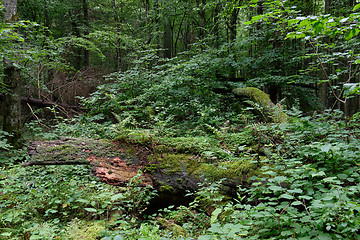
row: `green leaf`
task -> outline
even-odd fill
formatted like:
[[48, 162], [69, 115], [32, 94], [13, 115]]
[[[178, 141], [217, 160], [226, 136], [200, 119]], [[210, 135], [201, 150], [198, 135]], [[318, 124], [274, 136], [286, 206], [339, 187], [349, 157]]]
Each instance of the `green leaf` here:
[[97, 209], [91, 208], [84, 208], [86, 211], [96, 213], [97, 211]]
[[298, 27], [300, 28], [306, 26], [307, 26], [311, 23], [310, 22], [308, 19], [304, 19], [306, 20], [303, 20], [300, 22]]
[[295, 198], [291, 195], [286, 193], [281, 195], [280, 194], [279, 198], [292, 199], [293, 199]]
[[282, 231], [281, 234], [283, 236], [291, 236], [293, 233], [293, 231], [287, 230], [286, 231]]
[[321, 176], [319, 177], [323, 176], [326, 176], [325, 172], [323, 171], [318, 171], [320, 172], [312, 173], [311, 175], [312, 177]]
[[299, 196], [299, 199], [303, 199], [308, 200], [314, 199], [312, 197], [305, 195], [301, 195], [303, 196]]
[[313, 25], [314, 34], [317, 35], [322, 31], [323, 27], [323, 23], [319, 21], [317, 23], [316, 21]]
[[328, 153], [330, 150], [332, 146], [332, 144], [328, 144], [321, 146], [320, 149], [322, 152]]
[[211, 217], [211, 224], [215, 222], [218, 216], [222, 211], [222, 209], [220, 208], [218, 208], [214, 210]]
[[352, 11], [355, 11], [359, 9], [360, 7], [360, 3], [356, 5], [355, 5]]
[[262, 17], [262, 15], [259, 15], [252, 17], [251, 22], [252, 20], [252, 23], [259, 21]]
[[336, 176], [340, 179], [347, 179], [348, 177], [348, 175], [346, 174], [339, 174]]
[[121, 235], [117, 235], [112, 239], [115, 240], [122, 240], [125, 238]]
[[4, 232], [0, 234], [2, 236], [9, 237], [13, 234], [10, 232]]
[[330, 234], [326, 233], [319, 233], [318, 238], [318, 239], [325, 240], [329, 240], [333, 239]]
[[341, 184], [339, 183], [341, 183], [338, 179], [337, 181], [337, 177], [328, 177], [322, 180], [327, 183]]
[[89, 203], [89, 200], [83, 199], [77, 199], [76, 202], [79, 202], [87, 204]]
[[220, 223], [214, 223], [210, 225], [212, 226], [207, 230], [214, 233], [217, 233], [221, 231], [221, 227]]
[[351, 30], [345, 33], [345, 40], [347, 41], [351, 39], [355, 36], [355, 31], [356, 30], [352, 29]]
[[302, 202], [298, 201], [294, 201], [291, 205], [295, 206], [302, 205]]
[[213, 236], [209, 235], [201, 235], [203, 236], [199, 236], [198, 239], [199, 240], [209, 240], [214, 239]]
[[323, 196], [322, 200], [327, 201], [328, 201], [332, 200], [334, 196], [332, 195], [328, 195], [324, 197]]
[[123, 198], [124, 194], [122, 193], [118, 193], [120, 194], [116, 194], [112, 196], [111, 195], [111, 200], [114, 201], [116, 201], [122, 198]]
[[282, 191], [283, 189], [283, 188], [279, 186], [273, 185], [274, 186], [270, 186], [269, 189], [273, 191]]
[[299, 194], [303, 192], [303, 190], [298, 188], [296, 189], [295, 189], [290, 190], [286, 191], [292, 194], [297, 193], [299, 193]]

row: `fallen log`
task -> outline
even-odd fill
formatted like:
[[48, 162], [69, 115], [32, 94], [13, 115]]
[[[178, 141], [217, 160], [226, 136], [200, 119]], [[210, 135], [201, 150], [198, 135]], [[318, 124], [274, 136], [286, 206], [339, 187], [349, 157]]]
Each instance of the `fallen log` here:
[[[52, 101], [42, 99], [38, 99], [27, 97], [19, 97], [21, 98], [21, 102], [30, 104], [31, 105], [39, 107], [46, 107], [55, 106], [59, 106], [66, 109], [69, 109], [77, 111], [84, 110], [82, 107], [75, 105], [73, 105], [63, 104]], [[0, 93], [0, 100], [2, 99], [3, 95], [4, 94]]]
[[266, 117], [274, 122], [279, 122], [279, 123], [287, 121], [288, 117], [285, 112], [282, 111], [280, 105], [275, 105], [271, 100], [269, 95], [257, 88], [251, 87], [247, 87], [243, 88], [239, 88], [233, 89], [233, 93], [237, 96], [240, 97], [244, 97], [248, 98], [252, 100], [259, 105], [259, 107], [263, 110], [262, 114], [266, 115]]
[[74, 161], [31, 161], [25, 162], [22, 166], [24, 167], [38, 165], [90, 165], [90, 162], [88, 161], [76, 160]]

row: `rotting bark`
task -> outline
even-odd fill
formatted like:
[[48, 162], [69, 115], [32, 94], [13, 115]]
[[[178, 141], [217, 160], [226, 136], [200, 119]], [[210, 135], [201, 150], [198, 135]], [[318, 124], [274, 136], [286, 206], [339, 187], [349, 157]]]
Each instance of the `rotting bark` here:
[[87, 161], [77, 160], [75, 161], [32, 161], [26, 162], [22, 165], [23, 167], [39, 165], [90, 165], [90, 161]]

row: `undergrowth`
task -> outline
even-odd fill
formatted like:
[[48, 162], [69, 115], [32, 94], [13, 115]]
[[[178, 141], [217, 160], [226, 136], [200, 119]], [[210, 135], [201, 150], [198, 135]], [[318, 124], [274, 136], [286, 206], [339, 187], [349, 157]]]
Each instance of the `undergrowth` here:
[[[82, 166], [42, 166], [27, 168], [15, 164], [2, 167], [0, 178], [0, 233], [2, 239], [17, 239], [21, 237], [25, 239], [165, 239], [359, 239], [360, 213], [359, 188], [360, 174], [358, 169], [360, 150], [360, 136], [359, 113], [345, 122], [341, 112], [333, 111], [318, 115], [301, 117], [297, 115], [280, 124], [255, 124], [249, 125], [241, 130], [223, 126], [212, 128], [209, 134], [198, 136], [181, 136], [163, 135], [153, 129], [143, 129], [130, 118], [118, 118], [119, 124], [102, 126], [104, 131], [109, 132], [120, 141], [157, 148], [158, 154], [165, 150], [198, 156], [199, 161], [216, 168], [232, 168], [237, 161], [245, 158], [258, 169], [246, 183], [238, 186], [236, 198], [225, 197], [223, 187], [230, 176], [221, 175], [199, 186], [199, 191], [190, 194], [195, 198], [189, 205], [176, 207], [171, 206], [150, 215], [146, 215], [146, 209], [150, 200], [156, 196], [156, 191], [150, 187], [138, 187], [142, 180], [138, 175], [124, 188], [113, 187], [102, 183], [89, 176], [90, 168]], [[67, 125], [66, 130], [79, 126]]]

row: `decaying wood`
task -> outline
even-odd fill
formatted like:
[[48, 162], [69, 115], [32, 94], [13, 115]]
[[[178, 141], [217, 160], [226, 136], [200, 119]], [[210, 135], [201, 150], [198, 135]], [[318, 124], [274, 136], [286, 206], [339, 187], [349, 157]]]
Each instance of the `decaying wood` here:
[[90, 165], [90, 161], [74, 160], [76, 161], [33, 161], [25, 162], [22, 166], [24, 167], [38, 165]]
[[[43, 107], [58, 106], [62, 107], [62, 108], [74, 110], [78, 111], [83, 110], [80, 106], [63, 104], [58, 103], [51, 101], [41, 99], [37, 99], [28, 97], [21, 97], [21, 102], [25, 103], [29, 103], [31, 105], [39, 107]], [[2, 92], [1, 94], [0, 92], [0, 100], [2, 100], [3, 96]]]

